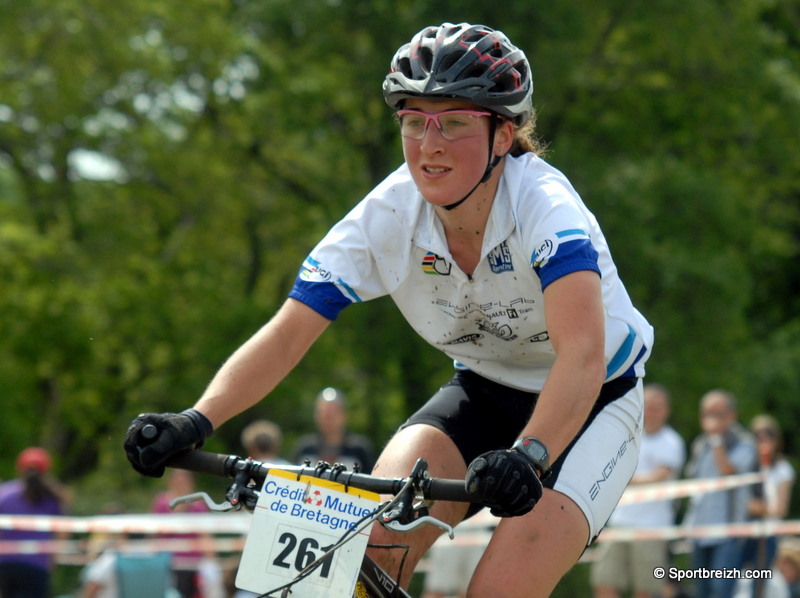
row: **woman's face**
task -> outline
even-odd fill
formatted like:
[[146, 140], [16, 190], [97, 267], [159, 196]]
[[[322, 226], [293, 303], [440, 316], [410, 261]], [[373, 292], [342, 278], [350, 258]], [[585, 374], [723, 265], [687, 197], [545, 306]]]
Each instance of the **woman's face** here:
[[774, 432], [774, 431], [768, 428], [755, 429], [754, 432], [757, 442], [758, 452], [762, 462], [765, 460], [771, 460], [775, 455], [777, 451], [777, 437]]
[[[479, 134], [461, 139], [447, 140], [432, 122], [421, 140], [402, 137], [404, 157], [419, 191], [427, 202], [437, 206], [444, 206], [459, 200], [469, 193], [482, 177], [489, 161], [489, 138], [490, 118], [481, 116]], [[454, 109], [483, 110], [475, 105], [460, 101], [437, 101], [418, 99], [410, 99], [405, 102], [404, 109], [418, 110], [427, 113], [437, 113]], [[508, 149], [513, 139], [513, 125], [505, 120], [497, 129], [495, 136], [494, 153], [503, 155]]]

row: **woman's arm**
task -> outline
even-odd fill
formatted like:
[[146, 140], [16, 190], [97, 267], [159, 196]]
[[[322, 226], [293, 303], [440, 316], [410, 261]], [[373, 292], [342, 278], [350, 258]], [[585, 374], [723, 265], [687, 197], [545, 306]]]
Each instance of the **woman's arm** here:
[[549, 449], [551, 462], [555, 461], [577, 434], [584, 423], [599, 394], [606, 372], [604, 355], [605, 335], [604, 307], [602, 302], [601, 279], [594, 271], [577, 271], [552, 282], [544, 291], [544, 308], [548, 332], [556, 354], [556, 359], [538, 400], [534, 414], [521, 436], [532, 436], [542, 441]]
[[255, 334], [234, 352], [217, 373], [195, 406], [216, 427], [255, 404], [268, 394], [296, 365], [331, 322], [304, 304], [294, 299], [287, 299], [274, 317]]
[[96, 582], [88, 582], [84, 587], [82, 593], [82, 598], [96, 598], [102, 590], [103, 590], [104, 586]]
[[792, 478], [788, 480], [785, 480], [778, 485], [777, 499], [774, 508], [774, 512], [770, 513], [771, 516], [781, 519], [785, 519], [788, 514], [790, 505], [791, 494], [794, 481]]

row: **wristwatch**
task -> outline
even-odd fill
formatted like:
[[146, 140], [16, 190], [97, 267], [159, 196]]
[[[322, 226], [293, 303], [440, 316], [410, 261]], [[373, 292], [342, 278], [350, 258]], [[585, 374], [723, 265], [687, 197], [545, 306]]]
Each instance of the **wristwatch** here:
[[512, 449], [522, 453], [532, 462], [538, 473], [541, 479], [549, 471], [550, 465], [550, 456], [547, 447], [540, 441], [533, 437], [523, 437], [515, 442]]

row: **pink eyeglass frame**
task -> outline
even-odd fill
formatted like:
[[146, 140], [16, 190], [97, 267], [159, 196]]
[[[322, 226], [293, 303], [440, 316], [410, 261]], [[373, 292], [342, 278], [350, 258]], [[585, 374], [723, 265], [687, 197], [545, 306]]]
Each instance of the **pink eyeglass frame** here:
[[443, 128], [439, 118], [441, 115], [454, 114], [464, 114], [477, 117], [482, 117], [484, 116], [491, 117], [493, 112], [464, 109], [457, 109], [449, 110], [433, 113], [429, 113], [413, 109], [402, 109], [395, 112], [398, 119], [408, 115], [423, 116], [425, 120], [423, 131], [427, 132], [430, 122], [433, 121], [438, 131], [443, 134]]

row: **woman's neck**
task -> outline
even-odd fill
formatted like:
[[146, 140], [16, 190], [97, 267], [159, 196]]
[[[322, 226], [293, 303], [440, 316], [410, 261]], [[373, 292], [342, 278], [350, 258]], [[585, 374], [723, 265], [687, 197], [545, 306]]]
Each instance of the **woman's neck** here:
[[489, 216], [494, 199], [495, 184], [491, 190], [482, 185], [464, 204], [453, 210], [449, 211], [440, 207], [436, 207], [437, 214], [443, 225], [446, 241], [452, 257], [461, 270], [469, 275], [473, 273], [480, 260], [483, 241]]

